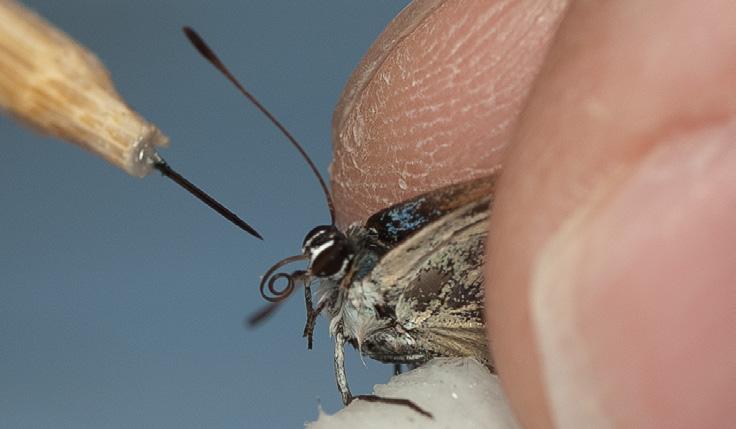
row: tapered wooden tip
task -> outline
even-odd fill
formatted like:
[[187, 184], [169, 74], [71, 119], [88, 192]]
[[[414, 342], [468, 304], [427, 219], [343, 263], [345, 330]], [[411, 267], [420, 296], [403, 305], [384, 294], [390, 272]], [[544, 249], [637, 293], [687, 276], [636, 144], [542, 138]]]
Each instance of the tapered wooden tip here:
[[151, 171], [156, 147], [168, 145], [168, 138], [153, 125], [129, 108], [116, 91], [107, 70], [93, 54], [40, 17], [13, 0], [0, 0], [0, 108], [40, 131], [84, 147], [134, 176], [142, 177]]

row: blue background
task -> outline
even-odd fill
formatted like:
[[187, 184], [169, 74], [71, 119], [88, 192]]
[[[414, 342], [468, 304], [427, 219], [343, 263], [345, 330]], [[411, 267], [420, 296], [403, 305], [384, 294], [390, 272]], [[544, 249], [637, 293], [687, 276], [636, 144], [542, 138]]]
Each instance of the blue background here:
[[[386, 1], [321, 2], [169, 1], [26, 0], [29, 5], [98, 54], [111, 71], [119, 91], [134, 108], [170, 135], [173, 145], [162, 153], [170, 164], [249, 221], [266, 237], [264, 243], [244, 234], [157, 173], [140, 181], [76, 147], [40, 136], [0, 116], [0, 427], [298, 427], [316, 417], [319, 404], [330, 413], [341, 408], [332, 370], [332, 346], [324, 318], [318, 322], [314, 351], [308, 351], [301, 336], [304, 320], [304, 301], [298, 293], [265, 325], [255, 330], [243, 328], [243, 319], [263, 305], [257, 289], [258, 278], [275, 260], [297, 253], [305, 231], [329, 220], [320, 189], [301, 159], [280, 134], [190, 47], [179, 30], [184, 23], [196, 27], [234, 72], [301, 141], [325, 175], [331, 158], [330, 127], [332, 110], [348, 76], [370, 44], [406, 2]], [[364, 392], [389, 378], [391, 367], [368, 361], [365, 369], [354, 352], [348, 352], [348, 372], [353, 391]]]

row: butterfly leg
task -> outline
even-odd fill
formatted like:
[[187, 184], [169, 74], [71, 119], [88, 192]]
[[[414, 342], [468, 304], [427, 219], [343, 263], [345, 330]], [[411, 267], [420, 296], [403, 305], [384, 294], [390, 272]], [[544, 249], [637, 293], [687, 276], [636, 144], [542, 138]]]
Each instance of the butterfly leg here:
[[308, 344], [308, 349], [311, 350], [313, 343], [313, 334], [317, 318], [328, 302], [324, 300], [319, 302], [316, 308], [314, 306], [313, 308], [311, 290], [308, 284], [305, 283], [305, 298], [307, 313], [307, 319], [303, 333], [303, 337], [307, 338]]
[[308, 344], [308, 350], [311, 350], [313, 345], [313, 336], [314, 328], [316, 317], [315, 310], [313, 306], [312, 294], [311, 289], [309, 284], [306, 280], [304, 283], [305, 300], [306, 310], [307, 317], [305, 327], [303, 333], [303, 337], [307, 338]]
[[342, 332], [342, 326], [338, 326], [337, 332], [335, 335], [335, 340], [334, 363], [337, 386], [340, 393], [343, 404], [347, 405], [354, 399], [349, 389], [344, 363], [344, 352], [345, 338]]
[[352, 398], [357, 399], [364, 400], [368, 402], [377, 402], [387, 404], [398, 405], [405, 406], [433, 420], [433, 415], [429, 412], [420, 407], [410, 400], [401, 398], [395, 398], [383, 397], [375, 395], [359, 395]]
[[344, 405], [349, 405], [355, 399], [364, 400], [368, 402], [378, 402], [388, 404], [405, 406], [429, 418], [433, 418], [432, 414], [420, 407], [410, 400], [401, 398], [390, 398], [373, 395], [363, 395], [353, 396], [349, 389], [344, 364], [344, 352], [345, 338], [342, 332], [342, 326], [338, 326], [337, 332], [335, 335], [336, 341], [335, 345], [334, 362], [337, 385]]

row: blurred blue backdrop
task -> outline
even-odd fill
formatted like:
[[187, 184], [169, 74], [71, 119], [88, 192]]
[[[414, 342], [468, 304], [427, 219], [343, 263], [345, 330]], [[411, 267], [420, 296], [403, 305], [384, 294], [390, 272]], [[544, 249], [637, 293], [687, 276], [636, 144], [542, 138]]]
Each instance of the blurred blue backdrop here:
[[[300, 427], [317, 416], [319, 404], [330, 413], [341, 408], [332, 370], [332, 347], [323, 318], [317, 326], [314, 351], [307, 351], [303, 338], [304, 304], [299, 293], [258, 330], [245, 329], [242, 320], [263, 305], [256, 286], [260, 276], [275, 260], [297, 253], [305, 231], [329, 220], [321, 192], [302, 160], [282, 136], [188, 45], [179, 28], [186, 23], [196, 28], [244, 83], [277, 115], [303, 144], [325, 175], [330, 161], [330, 120], [337, 98], [350, 73], [374, 39], [405, 3], [396, 1], [266, 2], [187, 0], [166, 1], [26, 0], [27, 4], [96, 52], [110, 70], [123, 97], [140, 113], [160, 126], [172, 139], [172, 147], [161, 152], [170, 164], [246, 219], [266, 237], [264, 243], [246, 235], [157, 173], [139, 181], [73, 146], [40, 136], [0, 116], [0, 274], [0, 427], [97, 427]], [[352, 351], [348, 356], [351, 387], [359, 393], [389, 379], [391, 367], [369, 361], [366, 368]]]

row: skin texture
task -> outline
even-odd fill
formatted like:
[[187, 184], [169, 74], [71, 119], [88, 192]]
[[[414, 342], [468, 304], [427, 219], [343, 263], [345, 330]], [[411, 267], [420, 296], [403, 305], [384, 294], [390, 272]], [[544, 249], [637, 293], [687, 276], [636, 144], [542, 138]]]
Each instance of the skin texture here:
[[492, 351], [505, 389], [519, 421], [527, 427], [728, 427], [736, 418], [736, 218], [736, 36], [736, 4], [729, 0], [701, 2], [651, 0], [589, 1], [473, 1], [422, 2], [403, 12], [374, 44], [346, 88], [334, 116], [332, 179], [340, 226], [365, 219], [376, 210], [438, 186], [487, 174], [504, 164], [491, 226], [487, 266], [487, 310]]

